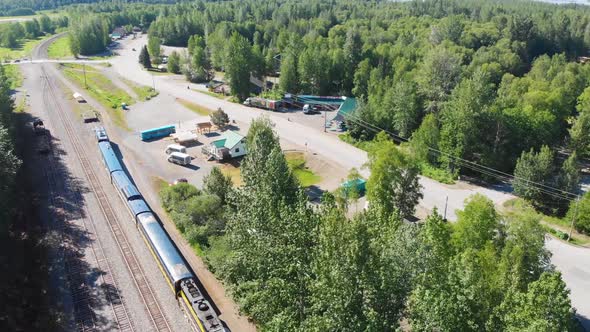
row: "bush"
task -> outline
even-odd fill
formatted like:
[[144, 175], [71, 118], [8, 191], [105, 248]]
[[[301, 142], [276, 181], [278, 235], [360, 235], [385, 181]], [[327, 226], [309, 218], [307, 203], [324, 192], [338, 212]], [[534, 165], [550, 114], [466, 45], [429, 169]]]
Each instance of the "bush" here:
[[[568, 212], [566, 216], [566, 220], [572, 220], [572, 218], [575, 218], [574, 222], [574, 226], [577, 231], [585, 234], [590, 235], [590, 193], [586, 193], [579, 202], [573, 201], [570, 205]], [[576, 204], [578, 204], [577, 211], [576, 210]]]
[[209, 234], [207, 226], [199, 226], [194, 224], [186, 228], [184, 235], [188, 242], [192, 245], [207, 245], [207, 239]]

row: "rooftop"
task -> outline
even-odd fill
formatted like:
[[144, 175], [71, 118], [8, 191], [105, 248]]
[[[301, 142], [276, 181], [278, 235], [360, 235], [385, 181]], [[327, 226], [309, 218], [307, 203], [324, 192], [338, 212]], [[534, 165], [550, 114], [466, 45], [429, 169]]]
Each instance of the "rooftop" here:
[[234, 131], [228, 131], [223, 134], [224, 137], [220, 139], [213, 141], [211, 144], [215, 145], [215, 147], [220, 148], [224, 147], [230, 149], [237, 145], [240, 141], [244, 139], [244, 136]]

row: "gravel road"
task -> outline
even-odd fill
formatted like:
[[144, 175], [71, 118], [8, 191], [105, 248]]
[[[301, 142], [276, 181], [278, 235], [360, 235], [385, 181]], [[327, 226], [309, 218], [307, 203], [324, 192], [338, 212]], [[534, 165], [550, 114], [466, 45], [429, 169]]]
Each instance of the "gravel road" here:
[[[92, 170], [97, 177], [118, 222], [128, 241], [172, 331], [189, 331], [190, 327], [170, 289], [132, 221], [130, 216], [110, 182], [102, 164], [92, 130], [94, 125], [84, 125], [74, 110], [79, 106], [71, 100], [72, 90], [63, 82], [57, 69], [51, 64], [23, 64], [21, 67], [25, 77], [23, 90], [30, 92], [29, 102], [32, 115], [42, 118], [52, 133], [56, 154], [59, 159], [56, 175], [57, 181], [65, 183], [56, 187], [61, 190], [55, 193], [56, 201], [68, 203], [57, 207], [59, 212], [66, 216], [65, 220], [73, 231], [69, 232], [70, 237], [66, 238], [68, 247], [80, 257], [77, 261], [82, 279], [56, 275], [54, 277], [57, 283], [62, 283], [56, 293], [61, 295], [64, 299], [56, 299], [65, 309], [69, 323], [65, 330], [72, 330], [76, 320], [83, 315], [73, 309], [83, 308], [76, 302], [81, 298], [74, 293], [82, 286], [88, 303], [87, 308], [91, 312], [93, 327], [97, 330], [111, 331], [119, 329], [114, 308], [122, 305], [134, 331], [153, 331], [154, 327], [142, 298], [134, 284], [133, 279], [117, 243], [86, 178], [82, 165], [73, 148], [72, 138], [86, 148], [85, 153], [91, 162]], [[74, 130], [74, 136], [68, 135], [60, 118], [56, 116], [57, 108], [64, 110], [65, 118]], [[54, 96], [46, 94], [48, 87], [42, 74], [42, 66], [49, 74], [45, 76], [54, 86]], [[63, 282], [69, 279], [70, 286], [70, 293], [63, 287]], [[55, 262], [67, 266], [67, 257]], [[67, 272], [67, 267], [55, 270]], [[37, 50], [36, 54], [42, 54], [44, 50]], [[119, 302], [112, 301], [118, 295]]]

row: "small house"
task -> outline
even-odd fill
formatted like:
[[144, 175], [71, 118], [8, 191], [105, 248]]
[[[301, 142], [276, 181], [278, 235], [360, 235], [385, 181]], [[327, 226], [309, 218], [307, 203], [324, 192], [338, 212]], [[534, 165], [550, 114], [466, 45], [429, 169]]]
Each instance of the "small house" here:
[[234, 131], [228, 131], [224, 133], [222, 138], [214, 141], [209, 144], [207, 153], [214, 158], [218, 160], [225, 160], [242, 156], [247, 153], [246, 148], [246, 141], [245, 137], [238, 133]]

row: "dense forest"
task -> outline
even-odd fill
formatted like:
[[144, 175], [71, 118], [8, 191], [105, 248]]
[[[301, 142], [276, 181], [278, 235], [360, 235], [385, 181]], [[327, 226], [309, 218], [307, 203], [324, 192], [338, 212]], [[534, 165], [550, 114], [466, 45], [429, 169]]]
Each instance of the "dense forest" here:
[[[184, 60], [186, 70], [200, 73], [224, 69], [234, 94], [242, 99], [250, 95], [249, 84], [243, 84], [250, 74], [262, 77], [280, 72], [279, 92], [356, 96], [362, 106], [348, 119], [349, 135], [356, 140], [370, 140], [383, 129], [399, 140], [411, 139], [414, 151], [422, 151], [422, 168], [440, 169], [452, 175], [460, 173], [481, 173], [465, 164], [465, 160], [502, 172], [512, 172], [525, 152], [539, 152], [543, 146], [575, 153], [576, 158], [585, 158], [589, 152], [588, 101], [590, 68], [577, 61], [590, 50], [590, 8], [582, 6], [559, 6], [526, 2], [480, 1], [414, 1], [402, 3], [347, 1], [322, 2], [318, 1], [228, 1], [230, 2], [181, 4], [166, 8], [150, 26], [149, 35], [168, 45], [189, 45], [189, 58]], [[556, 172], [563, 168], [563, 158], [554, 158], [549, 176], [541, 184], [573, 193], [578, 183], [561, 183]], [[538, 205], [552, 205], [552, 196], [545, 196], [534, 202]], [[561, 205], [546, 208], [563, 212], [563, 200], [557, 200]]]
[[[273, 1], [249, 0], [245, 1], [195, 2], [166, 5], [143, 6], [106, 3], [73, 7], [69, 11], [80, 54], [91, 54], [106, 45], [108, 30], [120, 25], [149, 27], [149, 51], [159, 53], [159, 44], [188, 47], [187, 55], [172, 54], [172, 70], [196, 82], [209, 80], [215, 70], [224, 71], [233, 94], [242, 100], [252, 94], [249, 77], [281, 76], [275, 92], [356, 96], [360, 106], [347, 120], [348, 136], [353, 142], [372, 140], [379, 131], [386, 131], [398, 141], [411, 141], [407, 146], [417, 155], [422, 173], [440, 179], [451, 179], [460, 174], [474, 175], [487, 180], [510, 180], [512, 172], [524, 181], [515, 184], [515, 191], [545, 211], [563, 216], [579, 188], [578, 162], [590, 154], [590, 69], [580, 61], [590, 48], [590, 8], [583, 6], [559, 6], [521, 1], [411, 1], [399, 3], [353, 1]], [[551, 163], [543, 164], [538, 157], [544, 146], [552, 150]], [[549, 189], [539, 190], [530, 187], [530, 183]]]
[[68, 26], [68, 17], [63, 16], [52, 19], [45, 15], [41, 15], [38, 19], [36, 18], [32, 20], [21, 23], [12, 23], [0, 24], [0, 47], [15, 48], [20, 46], [24, 39], [34, 39], [45, 34], [49, 34], [54, 33], [56, 28], [63, 28]]
[[[110, 0], [4, 0], [0, 2], [0, 16], [17, 16], [34, 15], [35, 11], [42, 10], [56, 9], [62, 7], [70, 5], [79, 4], [108, 3], [114, 3]], [[135, 0], [123, 0], [116, 2], [121, 4], [130, 3], [128, 4], [137, 3], [160, 4], [171, 4], [181, 2], [184, 0], [143, 0], [139, 1]]]
[[356, 195], [343, 191], [325, 195], [321, 206], [310, 205], [286, 161], [271, 123], [263, 118], [253, 122], [247, 136], [248, 153], [241, 166], [243, 185], [233, 189], [231, 179], [215, 168], [205, 180], [202, 191], [185, 183], [164, 188], [161, 193], [162, 202], [178, 228], [192, 245], [200, 247], [214, 272], [225, 281], [245, 312], [257, 323], [262, 331], [395, 331], [403, 325], [414, 331], [577, 331], [577, 326], [565, 284], [549, 262], [550, 253], [544, 248], [544, 232], [536, 215], [509, 217], [501, 215], [487, 198], [477, 195], [468, 200], [456, 223], [449, 224], [435, 211], [421, 224], [402, 222], [402, 216], [412, 214], [421, 194], [412, 157], [397, 148], [382, 134], [379, 147], [369, 152], [371, 175], [367, 187], [371, 202], [369, 209], [356, 212], [353, 218], [346, 217], [348, 210], [353, 208]]

